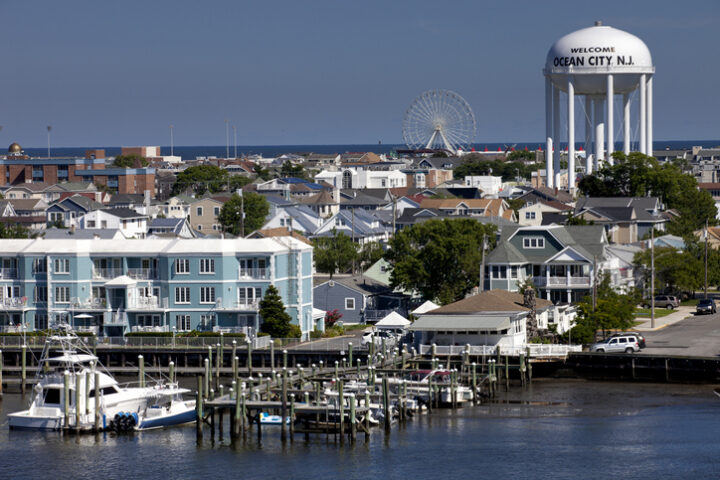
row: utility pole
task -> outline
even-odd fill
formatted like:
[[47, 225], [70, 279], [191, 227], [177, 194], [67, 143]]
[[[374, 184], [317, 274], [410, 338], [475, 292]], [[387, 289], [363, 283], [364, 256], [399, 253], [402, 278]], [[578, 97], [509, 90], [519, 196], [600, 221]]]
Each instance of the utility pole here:
[[225, 119], [226, 131], [226, 154], [225, 159], [229, 158], [229, 120], [227, 119]]
[[654, 329], [655, 327], [655, 301], [654, 297], [655, 291], [655, 270], [654, 247], [654, 225], [651, 231], [651, 290], [650, 294], [651, 298], [650, 300], [651, 308], [651, 328]]
[[478, 293], [482, 293], [484, 290], [484, 282], [485, 264], [486, 258], [485, 254], [487, 247], [487, 235], [483, 234], [481, 249], [481, 263], [479, 275], [479, 288]]
[[48, 125], [47, 128], [47, 158], [49, 159], [51, 155], [50, 148], [50, 133], [52, 129], [52, 126]]
[[235, 125], [233, 125], [232, 128], [233, 128], [234, 148], [234, 158], [237, 158], [237, 129]]
[[391, 194], [393, 203], [393, 207], [392, 228], [392, 232], [393, 238], [396, 231], [396, 226], [397, 206], [397, 196]]
[[[593, 311], [596, 311], [597, 305], [597, 284], [598, 280], [597, 263], [597, 256], [593, 256], [593, 273], [592, 278], [593, 282], [592, 289], [593, 287], [592, 294], [592, 299]], [[603, 335], [605, 334], [603, 329]]]
[[174, 131], [174, 125], [171, 124], [169, 127], [170, 129], [170, 140], [171, 156], [174, 156], [174, 134], [173, 129]]
[[708, 289], [708, 219], [706, 219], [706, 223], [704, 232], [705, 246], [704, 244], [705, 250], [705, 254], [704, 265], [705, 269], [704, 286], [704, 298], [707, 299], [708, 297], [707, 291]]
[[[355, 231], [354, 227], [355, 215], [355, 210], [353, 207], [351, 211], [352, 216], [351, 227], [352, 242], [355, 247]], [[352, 275], [355, 275], [356, 271], [355, 257], [354, 259], [353, 257], [352, 268]]]

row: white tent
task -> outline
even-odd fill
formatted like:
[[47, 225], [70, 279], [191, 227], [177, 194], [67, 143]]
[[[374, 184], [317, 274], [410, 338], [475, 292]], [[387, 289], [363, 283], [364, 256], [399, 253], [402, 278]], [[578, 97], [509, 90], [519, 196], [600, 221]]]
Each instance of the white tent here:
[[440, 306], [431, 301], [428, 300], [411, 312], [411, 314], [416, 315], [426, 313], [430, 311], [435, 309], [440, 308]]
[[376, 327], [388, 329], [399, 329], [404, 328], [411, 324], [411, 322], [398, 313], [393, 311], [375, 324]]

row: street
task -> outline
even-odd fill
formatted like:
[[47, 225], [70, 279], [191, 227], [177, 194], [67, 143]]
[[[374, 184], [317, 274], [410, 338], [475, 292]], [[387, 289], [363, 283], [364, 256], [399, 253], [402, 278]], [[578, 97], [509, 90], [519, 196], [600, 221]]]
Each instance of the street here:
[[646, 338], [647, 347], [641, 351], [642, 354], [715, 357], [720, 356], [720, 313], [711, 315], [691, 315], [687, 318], [655, 331], [644, 331], [643, 334]]

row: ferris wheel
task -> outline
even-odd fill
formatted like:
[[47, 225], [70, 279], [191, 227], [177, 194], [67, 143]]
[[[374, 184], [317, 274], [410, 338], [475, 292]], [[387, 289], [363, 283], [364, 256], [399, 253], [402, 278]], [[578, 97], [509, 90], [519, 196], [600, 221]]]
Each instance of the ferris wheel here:
[[403, 123], [403, 138], [409, 149], [444, 149], [455, 153], [458, 149], [469, 150], [474, 140], [476, 125], [475, 117], [468, 103], [457, 93], [446, 90], [429, 90], [419, 95], [406, 111]]

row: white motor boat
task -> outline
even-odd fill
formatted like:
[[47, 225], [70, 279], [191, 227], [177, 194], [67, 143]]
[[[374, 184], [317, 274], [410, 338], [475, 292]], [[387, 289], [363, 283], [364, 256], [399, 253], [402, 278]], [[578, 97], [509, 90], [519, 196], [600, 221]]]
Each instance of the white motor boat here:
[[66, 325], [62, 325], [47, 338], [38, 367], [29, 409], [8, 414], [10, 429], [55, 430], [66, 428], [89, 430], [94, 427], [97, 413], [99, 428], [112, 428], [117, 431], [144, 428], [171, 425], [194, 414], [194, 403], [178, 401], [179, 394], [187, 392], [173, 385], [165, 386], [158, 384], [148, 387], [125, 387], [120, 385], [99, 362], [78, 337]]

